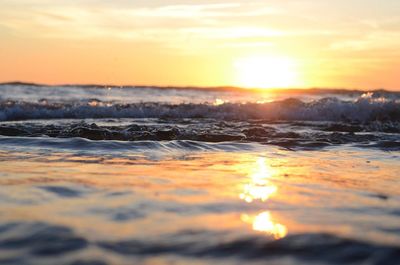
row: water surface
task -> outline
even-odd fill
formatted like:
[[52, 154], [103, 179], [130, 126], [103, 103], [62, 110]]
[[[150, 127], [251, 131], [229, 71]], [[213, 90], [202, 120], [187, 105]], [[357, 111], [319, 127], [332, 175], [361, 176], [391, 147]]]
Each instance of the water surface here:
[[[341, 93], [327, 97], [327, 92], [290, 94], [277, 95], [262, 103], [254, 92], [188, 90], [170, 89], [165, 93], [159, 89], [117, 88], [111, 88], [21, 86], [15, 85], [1, 85], [0, 127], [0, 264], [306, 264], [397, 264], [400, 259], [400, 154], [399, 95], [391, 92], [367, 93]], [[15, 95], [11, 91], [25, 91]]]

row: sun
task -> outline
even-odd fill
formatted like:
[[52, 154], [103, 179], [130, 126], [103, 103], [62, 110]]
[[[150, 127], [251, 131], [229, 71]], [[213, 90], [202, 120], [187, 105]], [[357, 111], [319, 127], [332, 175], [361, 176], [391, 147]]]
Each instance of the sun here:
[[298, 80], [295, 62], [289, 58], [284, 57], [264, 56], [249, 56], [251, 57], [246, 57], [236, 60], [234, 64], [236, 72], [236, 85], [248, 88], [283, 88], [294, 87], [298, 85]]

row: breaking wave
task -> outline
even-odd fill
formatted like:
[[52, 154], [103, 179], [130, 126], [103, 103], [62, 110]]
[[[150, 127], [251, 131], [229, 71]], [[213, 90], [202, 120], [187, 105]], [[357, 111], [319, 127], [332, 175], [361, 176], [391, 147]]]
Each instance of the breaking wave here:
[[39, 119], [77, 119], [100, 118], [209, 118], [225, 120], [239, 120], [260, 119], [293, 121], [297, 120], [306, 121], [340, 121], [345, 122], [400, 121], [400, 103], [399, 99], [376, 98], [365, 96], [355, 100], [347, 101], [332, 97], [306, 102], [293, 98], [266, 103], [230, 103], [216, 102], [219, 104], [201, 103], [197, 104], [191, 103], [174, 104], [158, 103], [124, 103], [106, 102], [95, 99], [85, 101], [59, 102], [49, 102], [43, 99], [36, 103], [31, 102], [7, 100], [0, 102], [0, 121], [5, 121]]

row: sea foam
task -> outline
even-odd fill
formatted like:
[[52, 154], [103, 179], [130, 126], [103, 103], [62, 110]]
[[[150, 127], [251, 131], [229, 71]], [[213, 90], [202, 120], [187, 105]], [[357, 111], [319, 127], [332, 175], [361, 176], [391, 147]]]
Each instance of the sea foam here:
[[237, 120], [260, 119], [293, 121], [297, 120], [308, 121], [354, 121], [358, 122], [381, 121], [400, 121], [400, 100], [364, 97], [351, 101], [341, 100], [334, 97], [330, 97], [303, 103], [300, 99], [290, 98], [283, 100], [265, 103], [227, 103], [219, 104], [201, 103], [197, 104], [191, 103], [174, 104], [166, 103], [153, 103], [149, 102], [139, 103], [126, 103], [104, 102], [96, 99], [92, 99], [84, 102], [80, 101], [66, 102], [48, 102], [44, 100], [37, 102], [32, 102], [5, 100], [0, 102], [0, 121], [40, 119], [76, 119], [99, 118], [209, 118], [227, 120]]

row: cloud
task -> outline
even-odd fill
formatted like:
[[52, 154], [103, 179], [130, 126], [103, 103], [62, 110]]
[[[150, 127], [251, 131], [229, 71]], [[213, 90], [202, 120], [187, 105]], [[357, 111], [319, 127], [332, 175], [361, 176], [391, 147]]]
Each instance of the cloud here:
[[330, 49], [335, 50], [367, 51], [370, 50], [389, 50], [393, 49], [397, 50], [400, 45], [400, 32], [373, 32], [362, 37], [355, 39], [350, 39], [333, 42], [330, 46]]
[[[39, 5], [33, 1], [25, 0], [25, 7], [13, 4], [6, 5], [0, 12], [1, 17], [0, 24], [19, 31], [23, 34], [28, 34], [38, 29], [34, 34], [49, 36], [51, 30], [53, 30], [54, 35], [58, 36], [64, 31], [69, 38], [74, 32], [67, 33], [73, 26], [72, 31], [76, 31], [78, 37], [82, 37], [81, 31], [103, 33], [112, 35], [111, 28], [115, 29], [116, 35], [120, 35], [118, 31], [127, 29], [136, 30], [156, 29], [165, 28], [171, 29], [204, 26], [218, 26], [220, 19], [238, 17], [250, 17], [267, 15], [280, 12], [273, 8], [251, 4], [233, 3], [177, 5], [167, 5], [151, 7], [134, 7], [124, 8], [124, 6], [117, 7], [91, 6], [84, 5], [74, 6], [67, 4], [63, 5], [59, 3], [52, 5], [47, 1]], [[48, 30], [42, 31], [43, 27]]]
[[[107, 1], [103, 0], [57, 1], [44, 0], [40, 1], [30, 0], [13, 1], [3, 0], [3, 6], [0, 12], [0, 26], [6, 31], [25, 37], [42, 38], [81, 39], [111, 39], [117, 41], [151, 42], [179, 49], [187, 49], [189, 45], [182, 45], [190, 42], [191, 48], [224, 47], [276, 47], [278, 43], [285, 43], [314, 47], [312, 40], [327, 46], [317, 48], [335, 50], [351, 49], [358, 50], [390, 45], [390, 38], [397, 37], [400, 30], [399, 21], [388, 17], [383, 21], [373, 17], [361, 15], [352, 6], [348, 7], [342, 0], [332, 7], [346, 12], [346, 16], [336, 12], [323, 12], [326, 4], [295, 0], [285, 1], [251, 1], [237, 0], [232, 2], [207, 0], [202, 2], [194, 1], [167, 0], [131, 1], [125, 0]], [[352, 17], [347, 14], [358, 14]]]

